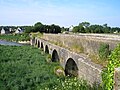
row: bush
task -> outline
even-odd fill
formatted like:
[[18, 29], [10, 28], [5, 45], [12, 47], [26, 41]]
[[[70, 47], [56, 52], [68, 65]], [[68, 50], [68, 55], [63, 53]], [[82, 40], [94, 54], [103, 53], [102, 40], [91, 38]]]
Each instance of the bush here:
[[54, 69], [54, 73], [59, 77], [64, 77], [65, 75], [64, 69], [60, 66], [56, 66]]
[[106, 69], [103, 70], [102, 77], [103, 84], [105, 88], [105, 90], [112, 90], [113, 89], [114, 81], [113, 76], [114, 78], [114, 69], [118, 67], [120, 67], [120, 43], [114, 50], [111, 54], [109, 58], [109, 62], [106, 68]]
[[53, 61], [51, 60], [52, 58], [50, 54], [47, 54], [46, 59], [46, 61], [49, 63]]
[[109, 46], [108, 44], [101, 44], [99, 48], [99, 55], [100, 59], [105, 60], [107, 59], [110, 53]]

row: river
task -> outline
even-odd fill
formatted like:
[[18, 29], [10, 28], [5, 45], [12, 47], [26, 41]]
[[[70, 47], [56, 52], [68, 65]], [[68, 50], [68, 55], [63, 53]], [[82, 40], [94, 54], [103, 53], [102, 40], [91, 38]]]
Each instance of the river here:
[[22, 46], [24, 45], [14, 42], [7, 41], [1, 40], [0, 41], [0, 45], [4, 45], [17, 46]]

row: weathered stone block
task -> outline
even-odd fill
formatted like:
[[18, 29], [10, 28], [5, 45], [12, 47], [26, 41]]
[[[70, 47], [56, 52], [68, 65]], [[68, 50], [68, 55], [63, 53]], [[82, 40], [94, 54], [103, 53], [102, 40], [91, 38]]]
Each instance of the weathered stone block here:
[[114, 80], [115, 81], [114, 90], [120, 90], [120, 67], [115, 69]]

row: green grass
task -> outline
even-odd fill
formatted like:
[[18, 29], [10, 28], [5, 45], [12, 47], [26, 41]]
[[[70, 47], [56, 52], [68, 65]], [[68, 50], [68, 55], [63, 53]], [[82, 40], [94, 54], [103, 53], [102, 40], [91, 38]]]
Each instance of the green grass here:
[[48, 63], [46, 59], [46, 54], [45, 54], [40, 50], [34, 47], [28, 46], [4, 46], [0, 45], [0, 90], [103, 90], [99, 87], [92, 87], [85, 82], [87, 81], [82, 80], [78, 80], [77, 78], [59, 77], [55, 75], [54, 71], [55, 67], [58, 67], [59, 65], [58, 63], [54, 63], [52, 62]]
[[30, 39], [29, 34], [25, 33], [23, 34], [10, 34], [0, 35], [0, 39], [2, 40], [13, 41], [17, 42], [20, 41], [29, 41]]

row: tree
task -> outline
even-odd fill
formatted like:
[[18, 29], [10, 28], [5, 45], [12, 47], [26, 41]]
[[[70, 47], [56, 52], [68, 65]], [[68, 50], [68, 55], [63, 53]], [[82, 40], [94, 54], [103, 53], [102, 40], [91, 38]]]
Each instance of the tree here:
[[83, 22], [78, 25], [81, 25], [87, 28], [88, 26], [89, 28], [90, 24], [89, 22]]
[[79, 26], [79, 32], [81, 33], [85, 33], [85, 29], [81, 23]]
[[80, 29], [79, 26], [75, 26], [73, 29], [74, 34], [75, 33], [79, 32]]
[[34, 31], [33, 28], [34, 30], [33, 26], [27, 26], [23, 27], [25, 28], [25, 33], [29, 33]]
[[34, 28], [34, 32], [38, 32], [38, 31], [42, 33], [43, 33], [43, 27], [44, 27], [42, 23], [41, 22], [37, 22], [36, 24], [35, 22]]

